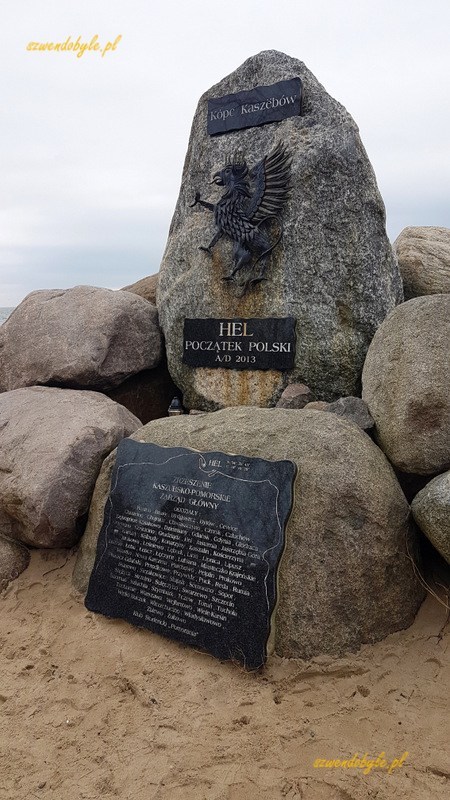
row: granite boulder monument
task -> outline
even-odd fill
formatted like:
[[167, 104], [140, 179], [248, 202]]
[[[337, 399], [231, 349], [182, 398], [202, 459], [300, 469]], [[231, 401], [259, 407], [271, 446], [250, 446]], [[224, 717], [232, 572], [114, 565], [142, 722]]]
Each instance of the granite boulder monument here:
[[160, 272], [157, 299], [160, 321], [165, 337], [169, 369], [187, 407], [208, 410], [237, 405], [274, 406], [289, 383], [305, 383], [319, 400], [333, 401], [342, 396], [359, 395], [363, 360], [377, 327], [402, 298], [402, 286], [397, 264], [385, 231], [385, 212], [374, 174], [354, 121], [343, 107], [328, 94], [302, 62], [273, 50], [252, 57], [202, 96], [196, 109], [179, 195]]

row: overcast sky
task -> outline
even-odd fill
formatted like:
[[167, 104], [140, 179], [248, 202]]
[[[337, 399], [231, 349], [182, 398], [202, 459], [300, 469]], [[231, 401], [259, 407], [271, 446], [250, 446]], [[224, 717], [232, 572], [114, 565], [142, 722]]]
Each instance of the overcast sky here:
[[[81, 283], [118, 288], [158, 270], [178, 192], [192, 118], [200, 95], [250, 56], [264, 49], [278, 49], [303, 61], [333, 97], [342, 103], [357, 122], [387, 209], [388, 232], [392, 241], [406, 225], [449, 225], [450, 31], [450, 0], [225, 0], [4, 0], [0, 0], [1, 78], [0, 306], [16, 305], [33, 288], [64, 288]], [[36, 52], [25, 49], [29, 42], [61, 42], [70, 37], [88, 43], [96, 33], [101, 46], [121, 35], [114, 52], [85, 52], [80, 59], [70, 52]]]

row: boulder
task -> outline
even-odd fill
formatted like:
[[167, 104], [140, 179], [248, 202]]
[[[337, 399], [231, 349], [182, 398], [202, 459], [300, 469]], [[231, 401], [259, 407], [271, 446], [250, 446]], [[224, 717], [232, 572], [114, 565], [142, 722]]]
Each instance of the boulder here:
[[394, 243], [393, 247], [396, 254], [404, 286], [405, 299], [410, 299], [417, 296], [446, 293], [450, 293], [450, 228], [431, 227], [407, 227], [400, 234]]
[[64, 387], [105, 389], [118, 385], [131, 375], [158, 365], [162, 354], [162, 343], [156, 308], [135, 294], [85, 286], [79, 286], [66, 290], [39, 290], [28, 295], [0, 328], [0, 392], [38, 384]]
[[[342, 396], [359, 394], [361, 372], [367, 348], [379, 324], [403, 297], [400, 274], [385, 231], [385, 210], [370, 163], [359, 136], [357, 125], [344, 108], [332, 98], [302, 62], [276, 51], [265, 51], [251, 58], [203, 95], [195, 113], [182, 179], [182, 184], [160, 271], [157, 298], [160, 320], [165, 336], [169, 368], [174, 380], [183, 392], [185, 407], [210, 410], [233, 405], [274, 406], [288, 383], [301, 382], [307, 384], [317, 399], [332, 401]], [[281, 215], [283, 235], [268, 257], [264, 281], [251, 284], [241, 297], [231, 281], [224, 280], [233, 267], [232, 241], [224, 235], [208, 254], [198, 248], [209, 244], [216, 230], [213, 214], [198, 203], [190, 207], [199, 191], [204, 201], [215, 204], [224, 195], [224, 189], [210, 182], [237, 150], [245, 158], [249, 171], [281, 143], [292, 157], [290, 197]], [[184, 320], [201, 318], [238, 319], [292, 317], [297, 321], [297, 339], [294, 368], [283, 372], [276, 369], [261, 371], [188, 366], [182, 362]], [[302, 114], [277, 122], [210, 137], [207, 132], [207, 100], [297, 77], [303, 81], [304, 96]]]
[[450, 565], [450, 470], [430, 481], [415, 497], [411, 506], [414, 518], [421, 530], [446, 561]]
[[276, 407], [283, 408], [300, 409], [305, 407], [308, 403], [313, 401], [313, 396], [310, 389], [306, 385], [294, 383], [287, 386], [276, 405]]
[[165, 356], [158, 366], [150, 370], [146, 370], [130, 377], [123, 383], [116, 387], [105, 392], [109, 397], [126, 408], [144, 424], [154, 419], [167, 416], [168, 408], [174, 396], [178, 395], [179, 391], [173, 382], [169, 373]]
[[349, 396], [340, 399], [332, 403], [326, 403], [322, 401], [317, 401], [309, 402], [304, 408], [308, 410], [318, 410], [333, 413], [354, 423], [363, 430], [368, 432], [372, 430], [374, 426], [374, 422], [368, 410], [367, 404], [360, 398]]
[[132, 293], [138, 295], [154, 305], [156, 305], [156, 294], [159, 274], [155, 274], [144, 278], [128, 286], [123, 287], [122, 291], [127, 291]]
[[18, 577], [28, 566], [30, 559], [30, 554], [28, 550], [24, 545], [8, 539], [0, 535], [0, 592], [4, 590], [10, 582]]
[[31, 387], [0, 394], [0, 530], [9, 537], [37, 547], [70, 547], [78, 540], [84, 529], [93, 488], [103, 460], [120, 441], [141, 426], [139, 420], [121, 406], [99, 393], [43, 387]]
[[352, 422], [365, 431], [370, 431], [374, 426], [374, 421], [370, 414], [366, 403], [361, 398], [349, 396], [341, 398], [333, 403], [328, 404], [323, 410], [335, 414]]
[[396, 468], [404, 472], [430, 476], [450, 467], [450, 381], [449, 358], [450, 326], [450, 295], [442, 294], [412, 299], [395, 309], [378, 330], [369, 348], [363, 371], [363, 397], [375, 422], [376, 438], [381, 448]]
[[[423, 597], [423, 591], [416, 579], [410, 557], [416, 550], [415, 528], [410, 527], [409, 507], [387, 460], [371, 439], [354, 425], [334, 415], [298, 410], [246, 408], [227, 408], [214, 414], [188, 415], [151, 422], [130, 437], [165, 446], [187, 446], [200, 450], [215, 450], [271, 459], [292, 459], [298, 466], [294, 503], [287, 533], [286, 546], [279, 574], [279, 601], [276, 614], [275, 649], [281, 656], [307, 658], [322, 654], [339, 654], [356, 649], [365, 642], [374, 642], [411, 623]], [[86, 532], [82, 540], [74, 574], [74, 585], [85, 592], [93, 564], [115, 457], [113, 452], [105, 461], [96, 484]]]

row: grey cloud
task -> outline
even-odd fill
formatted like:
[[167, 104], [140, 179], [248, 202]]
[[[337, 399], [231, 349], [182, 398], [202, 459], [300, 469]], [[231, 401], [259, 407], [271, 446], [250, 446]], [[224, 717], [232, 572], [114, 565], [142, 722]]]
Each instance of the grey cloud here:
[[[79, 0], [72, 4], [56, 4], [51, 0], [21, 0], [20, 4], [7, 3], [2, 16], [3, 48], [0, 167], [2, 183], [0, 206], [0, 305], [14, 304], [33, 288], [86, 284], [122, 286], [158, 269], [179, 187], [192, 117], [200, 95], [254, 52], [273, 47], [303, 60], [332, 95], [345, 105], [358, 124], [386, 205], [389, 235], [394, 239], [403, 226], [414, 224], [446, 225], [450, 171], [448, 155], [450, 53], [447, 40], [450, 18], [448, 0], [411, 0], [407, 6], [382, 0], [365, 4], [357, 0], [317, 0], [312, 4], [291, 0], [274, 4], [272, 0], [230, 0], [222, 6], [201, 0], [173, 4], [135, 0], [130, 8], [120, 0]], [[80, 60], [71, 55], [26, 52], [26, 42], [81, 35], [84, 40], [96, 33], [103, 39], [124, 35], [116, 53], [102, 59], [86, 52]]]

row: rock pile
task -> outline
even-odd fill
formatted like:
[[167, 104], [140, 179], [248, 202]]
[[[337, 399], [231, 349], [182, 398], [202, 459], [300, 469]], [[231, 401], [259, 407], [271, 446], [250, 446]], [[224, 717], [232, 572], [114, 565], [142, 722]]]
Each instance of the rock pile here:
[[[15, 546], [11, 540], [38, 547], [67, 547], [73, 545], [83, 533], [93, 487], [103, 459], [121, 439], [149, 420], [167, 413], [168, 405], [177, 391], [168, 374], [156, 307], [135, 294], [83, 286], [65, 290], [34, 291], [18, 306], [0, 330], [0, 535], [5, 536], [0, 553], [0, 581], [18, 573], [27, 563], [27, 548]], [[125, 408], [137, 410], [139, 418]]]
[[[282, 656], [308, 658], [324, 653], [339, 655], [409, 625], [424, 595], [417, 574], [420, 529], [450, 564], [450, 231], [440, 228], [407, 228], [395, 245], [409, 300], [403, 304], [400, 274], [384, 230], [384, 207], [354, 121], [300, 62], [272, 50], [253, 57], [202, 97], [195, 116], [180, 193], [160, 273], [116, 292], [89, 287], [31, 293], [0, 329], [0, 590], [29, 563], [27, 547], [71, 547], [85, 530], [74, 575], [75, 587], [85, 592], [93, 562], [118, 442], [127, 435], [144, 442], [295, 461], [298, 471], [295, 499], [279, 576], [280, 591], [275, 638], [276, 649]], [[214, 234], [213, 217], [191, 202], [208, 187], [212, 204], [218, 199], [209, 181], [239, 146], [252, 167], [279, 144], [284, 144], [292, 157], [291, 195], [283, 219], [283, 235], [267, 266], [267, 280], [254, 285], [251, 292], [235, 295], [223, 279], [232, 258], [231, 241], [219, 241], [211, 254], [198, 251]], [[229, 369], [188, 366], [182, 362], [184, 320], [204, 318], [229, 319], [293, 317], [298, 325], [295, 363], [293, 369]], [[302, 115], [212, 138], [206, 130], [207, 100], [264, 84], [300, 77], [305, 91]], [[189, 415], [162, 420], [172, 397], [182, 391]], [[166, 358], [154, 300], [156, 291], [167, 353]], [[399, 481], [412, 501], [412, 513]]]

